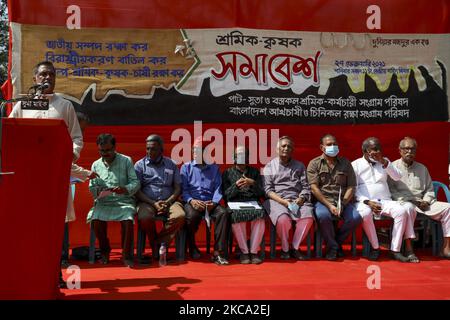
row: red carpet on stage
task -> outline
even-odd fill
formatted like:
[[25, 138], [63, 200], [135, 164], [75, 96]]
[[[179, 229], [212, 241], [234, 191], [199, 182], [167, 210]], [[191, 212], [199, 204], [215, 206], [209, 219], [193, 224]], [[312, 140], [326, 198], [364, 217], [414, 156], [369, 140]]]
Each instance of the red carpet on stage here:
[[[71, 300], [128, 299], [173, 300], [288, 300], [316, 299], [320, 300], [349, 299], [353, 300], [412, 299], [450, 299], [450, 261], [431, 257], [429, 250], [415, 250], [421, 260], [419, 264], [404, 263], [390, 260], [384, 250], [379, 262], [372, 262], [360, 256], [361, 247], [356, 258], [352, 258], [347, 246], [347, 257], [336, 262], [331, 262], [314, 258], [308, 261], [283, 260], [266, 258], [265, 263], [258, 265], [242, 265], [233, 257], [229, 266], [218, 266], [210, 262], [205, 253], [201, 260], [178, 263], [174, 260], [164, 267], [159, 267], [157, 262], [143, 266], [138, 265], [133, 269], [124, 268], [120, 260], [120, 250], [113, 250], [110, 264], [105, 266], [98, 264], [91, 265], [86, 262], [70, 261], [81, 268], [81, 289], [61, 290], [60, 299]], [[366, 269], [372, 265], [378, 266], [380, 271], [380, 289], [369, 289], [367, 285], [368, 278], [374, 274]], [[64, 279], [70, 276], [63, 269]], [[175, 253], [171, 251], [169, 258], [174, 258]]]

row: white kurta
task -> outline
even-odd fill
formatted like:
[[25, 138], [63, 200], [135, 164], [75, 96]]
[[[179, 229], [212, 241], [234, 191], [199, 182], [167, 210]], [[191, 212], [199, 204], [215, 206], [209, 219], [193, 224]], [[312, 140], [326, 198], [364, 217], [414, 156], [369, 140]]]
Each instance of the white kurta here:
[[[411, 166], [407, 166], [400, 158], [392, 163], [402, 172], [402, 177], [400, 181], [395, 181], [389, 180], [389, 186], [394, 200], [397, 200], [401, 202], [409, 212], [418, 212], [424, 214], [437, 221], [441, 221], [444, 237], [450, 237], [450, 203], [437, 201], [435, 195], [431, 177], [427, 168], [422, 164], [418, 162], [413, 162]], [[412, 203], [415, 201], [426, 201], [431, 204], [428, 210], [424, 211], [421, 210]]]
[[[82, 134], [77, 117], [76, 112], [71, 102], [63, 98], [57, 94], [52, 95], [48, 95], [49, 101], [49, 110], [22, 110], [20, 101], [15, 105], [9, 116], [11, 118], [24, 118], [47, 119], [63, 119], [66, 125], [73, 144], [73, 153], [78, 159], [83, 145], [83, 139]], [[73, 204], [73, 198], [71, 185], [69, 183], [69, 190], [67, 207], [66, 212], [66, 222], [75, 220], [75, 214]], [[79, 170], [78, 174], [83, 174]], [[72, 165], [72, 170], [75, 168]], [[83, 180], [80, 176], [79, 179]], [[73, 176], [72, 171], [71, 176]], [[79, 168], [84, 169], [77, 166]]]
[[362, 226], [373, 248], [377, 249], [379, 245], [373, 220], [371, 208], [362, 202], [366, 200], [376, 201], [382, 206], [381, 214], [388, 216], [394, 219], [391, 246], [391, 251], [399, 252], [401, 248], [404, 233], [407, 225], [411, 220], [406, 210], [398, 203], [392, 200], [387, 181], [389, 176], [394, 180], [401, 180], [401, 173], [388, 159], [388, 164], [385, 169], [380, 162], [373, 164], [370, 163], [363, 157], [351, 162], [354, 169], [357, 181], [357, 185], [355, 195], [357, 201], [356, 208], [363, 219]]

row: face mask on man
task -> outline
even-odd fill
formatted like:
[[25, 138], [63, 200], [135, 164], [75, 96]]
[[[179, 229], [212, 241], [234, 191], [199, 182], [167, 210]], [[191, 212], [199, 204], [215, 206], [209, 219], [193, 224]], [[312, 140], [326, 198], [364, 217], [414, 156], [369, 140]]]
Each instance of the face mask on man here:
[[293, 202], [289, 202], [288, 208], [292, 214], [293, 215], [298, 218], [299, 216], [299, 212], [298, 212], [300, 208], [297, 203]]
[[246, 157], [245, 153], [237, 153], [236, 156], [236, 164], [241, 164], [241, 165], [246, 163]]
[[339, 147], [337, 145], [333, 145], [331, 146], [326, 146], [325, 148], [325, 152], [324, 152], [327, 156], [332, 157], [336, 157], [339, 152]]

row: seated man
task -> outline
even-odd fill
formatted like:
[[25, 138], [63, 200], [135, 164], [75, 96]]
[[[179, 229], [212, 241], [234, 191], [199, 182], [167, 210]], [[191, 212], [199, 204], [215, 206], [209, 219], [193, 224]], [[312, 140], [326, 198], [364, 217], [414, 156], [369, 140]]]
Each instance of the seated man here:
[[[178, 231], [183, 227], [185, 214], [182, 204], [177, 200], [181, 192], [181, 180], [179, 170], [174, 161], [167, 157], [163, 157], [163, 140], [159, 135], [153, 134], [146, 138], [146, 144], [147, 156], [135, 163], [135, 171], [140, 182], [141, 188], [136, 195], [139, 201], [138, 206], [138, 218], [141, 228], [145, 231], [148, 236], [151, 245], [155, 241], [160, 247], [159, 251], [160, 259], [159, 263], [162, 266], [166, 264], [166, 257], [167, 247], [173, 239]], [[155, 216], [163, 217], [164, 221], [162, 231], [155, 237], [156, 233]]]
[[[398, 181], [388, 180], [393, 199], [401, 202], [411, 215], [415, 217], [417, 212], [424, 214], [434, 220], [441, 221], [444, 238], [444, 242], [442, 250], [442, 256], [450, 260], [450, 203], [436, 201], [436, 195], [435, 195], [431, 177], [426, 167], [415, 160], [417, 147], [417, 143], [415, 139], [407, 137], [400, 141], [399, 149], [401, 158], [393, 162], [393, 165], [397, 167], [402, 173], [402, 179]], [[419, 260], [414, 254], [411, 241], [406, 241], [406, 252], [410, 259]], [[412, 238], [415, 237], [414, 233], [413, 224], [407, 224], [406, 237]]]
[[[321, 138], [320, 148], [323, 154], [310, 161], [307, 169], [308, 179], [314, 197], [318, 200], [315, 204], [315, 211], [316, 217], [320, 226], [320, 231], [324, 239], [327, 246], [327, 253], [326, 258], [329, 260], [337, 260], [337, 255], [344, 256], [342, 245], [348, 236], [361, 222], [361, 217], [352, 203], [354, 192], [356, 185], [356, 178], [350, 161], [345, 158], [337, 156], [339, 149], [336, 139], [332, 134], [327, 134]], [[332, 219], [332, 215], [341, 218], [345, 221], [336, 236], [334, 225]]]
[[[300, 252], [299, 247], [303, 239], [306, 237], [313, 222], [313, 208], [311, 202], [311, 192], [306, 175], [306, 169], [303, 163], [291, 158], [294, 148], [294, 143], [291, 137], [284, 136], [280, 138], [277, 144], [277, 156], [265, 165], [263, 173], [264, 191], [269, 199], [264, 202], [263, 206], [269, 214], [272, 223], [276, 226], [277, 234], [281, 238], [282, 246], [281, 259], [289, 259], [291, 255], [294, 259], [303, 260], [307, 258]], [[292, 221], [296, 221], [296, 225], [293, 237], [291, 250], [289, 250], [289, 232], [292, 225]]]
[[[242, 146], [238, 146], [235, 151], [235, 165], [224, 172], [222, 177], [223, 191], [224, 197], [227, 202], [247, 202], [254, 201], [259, 202], [260, 198], [264, 196], [264, 192], [262, 188], [262, 182], [259, 170], [248, 165], [249, 154], [248, 149]], [[231, 218], [232, 220], [232, 229], [241, 251], [240, 260], [241, 264], [259, 264], [263, 262], [258, 256], [259, 247], [265, 230], [265, 213], [264, 209], [253, 209], [238, 209], [232, 210]], [[251, 222], [250, 251], [247, 242], [246, 222]]]
[[89, 187], [91, 193], [95, 199], [94, 206], [89, 212], [87, 218], [87, 223], [91, 222], [96, 236], [99, 242], [101, 253], [101, 263], [106, 265], [109, 261], [109, 257], [111, 249], [107, 235], [107, 221], [120, 221], [122, 230], [122, 255], [125, 266], [132, 267], [134, 264], [132, 259], [133, 255], [133, 229], [134, 215], [136, 212], [135, 202], [133, 196], [140, 188], [140, 184], [135, 172], [131, 158], [116, 152], [116, 141], [114, 136], [110, 134], [100, 134], [96, 141], [101, 158], [95, 161], [92, 165], [91, 170], [97, 173], [99, 177], [90, 180]]
[[409, 218], [405, 209], [397, 201], [392, 201], [386, 178], [389, 176], [394, 180], [401, 180], [401, 173], [387, 158], [383, 157], [382, 149], [379, 139], [372, 137], [368, 137], [362, 144], [363, 157], [352, 162], [357, 181], [356, 193], [355, 194], [357, 203], [356, 208], [363, 219], [363, 228], [372, 246], [372, 250], [369, 255], [369, 260], [377, 260], [379, 257], [379, 244], [372, 214], [377, 218], [381, 215], [389, 216], [394, 219], [390, 252], [391, 257], [402, 262], [409, 262], [409, 259], [400, 253], [401, 248], [406, 226]]
[[182, 182], [182, 198], [185, 203], [185, 221], [187, 232], [187, 241], [189, 245], [189, 251], [192, 258], [196, 259], [200, 258], [200, 253], [195, 242], [195, 234], [199, 227], [202, 217], [205, 216], [207, 223], [210, 216], [215, 219], [214, 238], [215, 238], [213, 260], [218, 265], [228, 265], [229, 263], [225, 257], [227, 245], [227, 238], [230, 226], [230, 212], [218, 204], [222, 200], [221, 183], [221, 173], [217, 164], [208, 164], [204, 163], [202, 146], [200, 141], [196, 140], [193, 147], [193, 161], [183, 164], [180, 171]]

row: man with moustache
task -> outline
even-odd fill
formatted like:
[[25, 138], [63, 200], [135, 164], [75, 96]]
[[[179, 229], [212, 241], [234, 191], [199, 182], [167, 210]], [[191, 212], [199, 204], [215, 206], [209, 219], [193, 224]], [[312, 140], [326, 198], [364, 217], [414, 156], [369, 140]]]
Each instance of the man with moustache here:
[[[181, 193], [181, 179], [178, 167], [174, 161], [167, 157], [163, 156], [164, 144], [162, 137], [156, 134], [152, 134], [146, 138], [146, 147], [147, 155], [135, 163], [135, 171], [140, 182], [141, 188], [136, 195], [138, 202], [138, 218], [141, 228], [148, 236], [151, 245], [155, 240], [159, 248], [159, 262], [160, 266], [164, 266], [166, 262], [167, 249], [170, 243], [174, 238], [179, 230], [183, 227], [185, 214], [183, 206], [178, 200]], [[163, 227], [158, 235], [156, 231], [155, 219], [158, 216], [164, 218]]]
[[116, 152], [116, 140], [114, 136], [110, 134], [100, 134], [96, 142], [101, 158], [95, 161], [92, 165], [91, 170], [97, 173], [98, 177], [90, 180], [89, 189], [94, 198], [94, 206], [89, 212], [86, 221], [92, 223], [95, 235], [99, 242], [101, 254], [101, 264], [108, 264], [111, 249], [107, 233], [107, 222], [114, 221], [118, 221], [121, 223], [122, 247], [122, 257], [124, 265], [128, 267], [134, 267], [133, 256], [133, 229], [134, 217], [136, 210], [134, 195], [140, 188], [140, 184], [135, 171], [131, 158], [122, 154]]
[[406, 228], [405, 237], [405, 251], [407, 257], [415, 262], [419, 261], [413, 250], [411, 239], [415, 238], [414, 227], [414, 220], [417, 213], [424, 214], [433, 220], [441, 222], [444, 237], [444, 241], [441, 254], [445, 259], [450, 259], [450, 203], [437, 201], [433, 186], [432, 179], [426, 167], [415, 160], [418, 146], [416, 140], [410, 137], [406, 137], [400, 141], [399, 148], [401, 158], [392, 163], [402, 172], [402, 176], [401, 180], [395, 181], [391, 179], [388, 180], [393, 199], [401, 202], [412, 218]]

